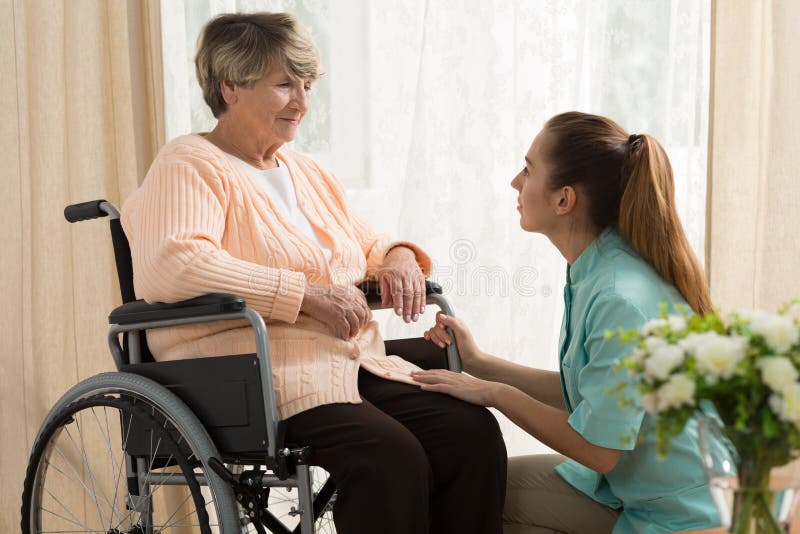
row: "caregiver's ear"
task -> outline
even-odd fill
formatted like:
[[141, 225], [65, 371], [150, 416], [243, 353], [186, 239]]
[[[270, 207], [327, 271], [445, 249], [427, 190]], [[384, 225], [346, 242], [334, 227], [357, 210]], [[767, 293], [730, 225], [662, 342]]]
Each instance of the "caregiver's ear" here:
[[570, 213], [574, 210], [577, 203], [577, 194], [575, 189], [571, 186], [565, 186], [560, 188], [556, 191], [555, 204], [555, 212], [560, 215], [565, 215]]

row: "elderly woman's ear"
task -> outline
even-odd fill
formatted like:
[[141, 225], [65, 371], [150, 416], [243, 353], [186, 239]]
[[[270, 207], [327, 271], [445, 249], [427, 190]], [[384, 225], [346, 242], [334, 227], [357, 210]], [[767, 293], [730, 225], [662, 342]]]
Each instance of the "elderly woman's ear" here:
[[227, 80], [221, 80], [220, 83], [220, 92], [226, 104], [229, 105], [235, 104], [238, 100], [238, 94], [239, 88], [234, 82]]

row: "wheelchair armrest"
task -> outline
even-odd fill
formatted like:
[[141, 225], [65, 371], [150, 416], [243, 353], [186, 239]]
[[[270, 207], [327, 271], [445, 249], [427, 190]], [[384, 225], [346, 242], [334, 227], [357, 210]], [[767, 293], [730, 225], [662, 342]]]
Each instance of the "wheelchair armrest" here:
[[124, 304], [113, 310], [109, 316], [109, 323], [122, 325], [142, 322], [175, 319], [194, 317], [240, 311], [245, 308], [245, 302], [243, 298], [228, 294], [213, 293], [174, 303], [148, 303], [141, 299]]
[[[374, 304], [380, 304], [381, 300], [380, 289], [380, 284], [376, 281], [364, 281], [356, 286], [365, 294], [367, 302], [371, 307], [375, 308]], [[441, 295], [443, 292], [442, 287], [438, 284], [427, 279], [425, 282], [426, 295], [437, 294]]]

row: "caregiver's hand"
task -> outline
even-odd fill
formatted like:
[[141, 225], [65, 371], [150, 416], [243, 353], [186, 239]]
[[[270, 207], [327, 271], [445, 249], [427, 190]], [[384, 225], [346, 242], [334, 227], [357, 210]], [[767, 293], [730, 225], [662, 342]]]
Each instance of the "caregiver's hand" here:
[[412, 379], [421, 384], [422, 390], [444, 393], [465, 401], [482, 406], [493, 406], [498, 392], [501, 388], [506, 387], [504, 384], [482, 380], [463, 373], [455, 373], [451, 371], [440, 369], [417, 371], [411, 373]]
[[395, 246], [386, 255], [378, 276], [382, 306], [387, 307], [392, 305], [396, 314], [403, 317], [406, 323], [417, 320], [424, 311], [426, 298], [425, 289], [425, 277], [417, 264], [415, 252], [404, 246]]
[[480, 375], [479, 369], [487, 356], [480, 350], [466, 324], [460, 319], [446, 315], [442, 312], [438, 312], [436, 318], [436, 324], [422, 335], [424, 338], [431, 341], [442, 348], [451, 345], [454, 341], [452, 337], [448, 334], [445, 328], [450, 327], [453, 331], [456, 337], [455, 341], [457, 345], [463, 368], [469, 372]]
[[334, 335], [344, 340], [348, 340], [356, 335], [363, 325], [371, 320], [371, 312], [368, 306], [363, 292], [354, 286], [319, 286], [309, 285], [306, 289], [300, 311], [326, 324], [332, 331]]

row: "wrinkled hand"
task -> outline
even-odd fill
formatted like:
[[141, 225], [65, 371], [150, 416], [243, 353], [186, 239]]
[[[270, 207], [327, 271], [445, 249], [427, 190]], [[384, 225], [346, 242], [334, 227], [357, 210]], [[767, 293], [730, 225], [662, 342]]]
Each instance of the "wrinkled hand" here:
[[334, 335], [344, 340], [348, 340], [356, 335], [364, 324], [370, 321], [372, 316], [363, 292], [354, 286], [315, 286], [309, 285], [306, 290], [300, 311], [326, 324], [332, 331]]
[[418, 265], [413, 251], [406, 247], [398, 246], [393, 248], [387, 253], [382, 267], [378, 275], [382, 304], [385, 308], [391, 305], [398, 316], [402, 316], [405, 322], [417, 321], [419, 317], [424, 311], [426, 298], [425, 291], [425, 277]]
[[424, 390], [444, 393], [465, 401], [482, 406], [492, 406], [498, 389], [504, 385], [495, 382], [485, 381], [463, 373], [455, 373], [451, 371], [440, 369], [417, 371], [411, 373], [412, 379], [419, 383]]
[[484, 353], [480, 350], [466, 324], [460, 319], [446, 315], [442, 312], [438, 312], [436, 318], [436, 324], [425, 332], [424, 331], [423, 337], [443, 348], [450, 345], [454, 342], [453, 338], [447, 333], [446, 327], [451, 328], [456, 338], [455, 340], [462, 363], [464, 369], [471, 372], [477, 368], [485, 357]]

